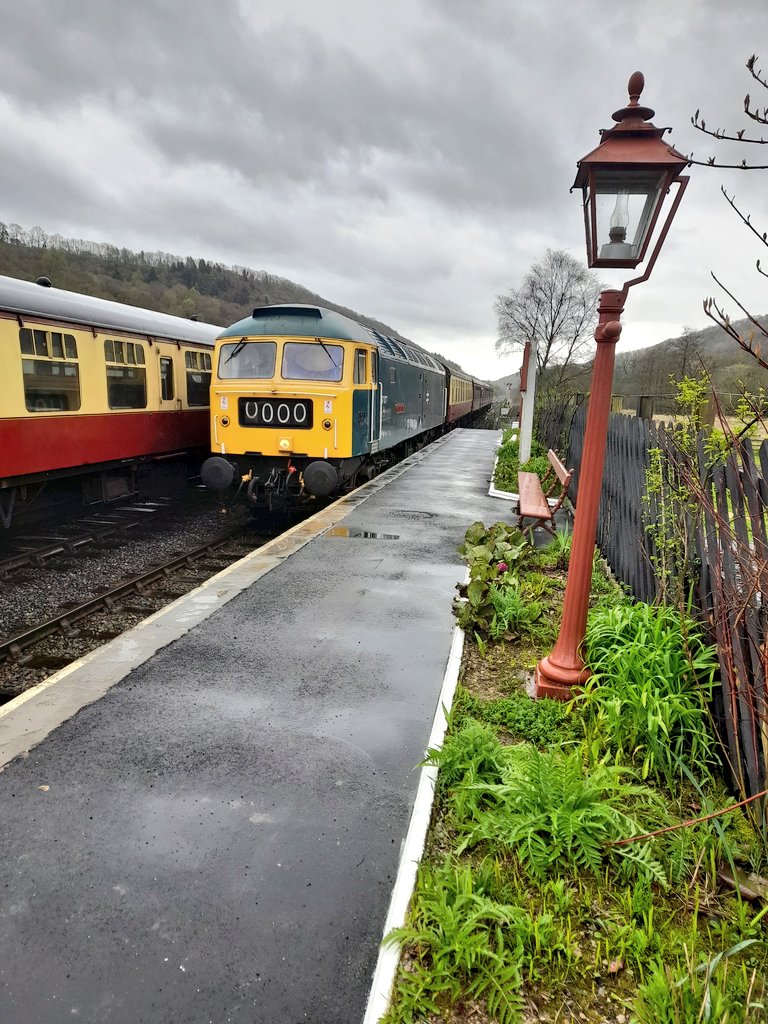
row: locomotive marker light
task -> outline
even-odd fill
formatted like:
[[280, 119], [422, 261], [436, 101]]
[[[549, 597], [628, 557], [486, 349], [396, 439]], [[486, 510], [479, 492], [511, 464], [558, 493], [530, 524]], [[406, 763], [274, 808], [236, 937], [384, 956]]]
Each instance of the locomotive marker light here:
[[536, 696], [570, 700], [572, 688], [583, 683], [589, 675], [579, 652], [585, 635], [597, 522], [601, 493], [616, 345], [622, 329], [620, 321], [629, 288], [648, 279], [689, 180], [682, 172], [689, 160], [662, 140], [667, 128], [656, 128], [650, 121], [655, 111], [638, 104], [645, 77], [638, 71], [628, 80], [629, 104], [612, 115], [617, 126], [601, 131], [601, 144], [580, 161], [573, 188], [582, 188], [588, 263], [589, 268], [635, 268], [643, 261], [671, 185], [678, 185], [643, 275], [626, 282], [621, 290], [606, 290], [601, 293], [595, 334], [596, 348], [578, 488], [578, 496], [560, 633], [552, 653], [540, 661], [536, 669]]

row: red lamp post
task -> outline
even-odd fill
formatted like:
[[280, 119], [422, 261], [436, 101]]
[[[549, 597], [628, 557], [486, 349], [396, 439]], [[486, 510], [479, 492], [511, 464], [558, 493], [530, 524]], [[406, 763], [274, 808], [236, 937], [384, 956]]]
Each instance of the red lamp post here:
[[574, 187], [582, 188], [589, 267], [634, 268], [643, 261], [666, 198], [673, 184], [678, 186], [643, 275], [627, 282], [621, 290], [606, 290], [601, 293], [595, 339], [597, 344], [589, 400], [569, 568], [559, 637], [551, 654], [540, 661], [536, 670], [536, 697], [571, 698], [572, 688], [584, 682], [589, 674], [579, 653], [585, 634], [597, 522], [601, 493], [616, 344], [622, 330], [620, 321], [629, 288], [648, 279], [689, 180], [681, 174], [689, 161], [662, 139], [666, 130], [649, 123], [655, 112], [638, 104], [645, 80], [638, 71], [629, 80], [629, 104], [612, 115], [617, 126], [601, 131], [602, 143], [580, 161]]

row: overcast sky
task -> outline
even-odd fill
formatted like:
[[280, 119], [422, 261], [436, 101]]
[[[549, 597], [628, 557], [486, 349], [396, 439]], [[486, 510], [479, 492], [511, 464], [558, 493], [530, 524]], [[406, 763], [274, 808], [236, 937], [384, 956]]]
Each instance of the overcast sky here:
[[[762, 0], [367, 0], [3, 0], [0, 39], [0, 219], [65, 235], [240, 264], [286, 276], [333, 300], [388, 323], [426, 348], [439, 350], [481, 377], [496, 378], [517, 368], [520, 358], [495, 356], [494, 296], [514, 286], [548, 247], [585, 254], [580, 197], [569, 193], [578, 159], [595, 147], [614, 110], [626, 104], [626, 81], [636, 69], [647, 77], [643, 102], [656, 110], [655, 124], [675, 127], [669, 141], [700, 158], [727, 150], [693, 130], [689, 119], [698, 107], [709, 126], [751, 127], [742, 111], [745, 92], [768, 107], [768, 93], [751, 80], [743, 64], [756, 51], [768, 76], [768, 2]], [[738, 221], [718, 192], [723, 183], [768, 231], [768, 172], [718, 171], [693, 166], [688, 190], [651, 280], [630, 294], [620, 351], [678, 335], [682, 325], [707, 326], [701, 300], [716, 291], [709, 272], [714, 270], [756, 313], [768, 313], [768, 283], [753, 267], [765, 250]], [[748, 146], [736, 153], [768, 165], [768, 147]]]

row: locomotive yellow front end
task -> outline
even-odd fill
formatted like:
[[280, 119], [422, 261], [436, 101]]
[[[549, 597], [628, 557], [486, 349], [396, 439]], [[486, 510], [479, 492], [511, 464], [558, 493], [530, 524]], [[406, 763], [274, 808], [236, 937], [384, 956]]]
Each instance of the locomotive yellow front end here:
[[221, 492], [234, 484], [244, 488], [251, 505], [272, 509], [284, 505], [288, 498], [329, 496], [352, 478], [370, 453], [376, 450], [380, 424], [376, 345], [364, 335], [365, 329], [337, 313], [309, 306], [272, 306], [255, 308], [253, 316], [232, 326], [217, 339], [211, 393], [211, 457], [203, 464], [202, 477], [207, 487]]

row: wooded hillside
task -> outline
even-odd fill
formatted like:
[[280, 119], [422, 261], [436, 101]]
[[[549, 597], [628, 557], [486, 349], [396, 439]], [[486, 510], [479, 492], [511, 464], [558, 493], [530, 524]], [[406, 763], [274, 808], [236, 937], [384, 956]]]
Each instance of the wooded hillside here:
[[[400, 338], [419, 348], [423, 348], [384, 323], [328, 300], [289, 280], [267, 272], [238, 266], [229, 267], [203, 258], [182, 257], [164, 252], [136, 252], [108, 244], [47, 234], [39, 226], [26, 231], [20, 225], [0, 223], [0, 274], [29, 281], [47, 276], [55, 287], [223, 326], [227, 326], [247, 316], [255, 305], [289, 302], [318, 304], [335, 310], [385, 334]], [[458, 368], [457, 364], [436, 353], [432, 353], [449, 365]]]

